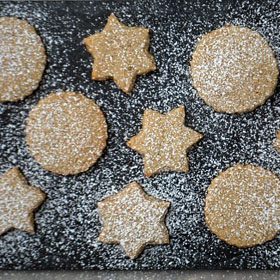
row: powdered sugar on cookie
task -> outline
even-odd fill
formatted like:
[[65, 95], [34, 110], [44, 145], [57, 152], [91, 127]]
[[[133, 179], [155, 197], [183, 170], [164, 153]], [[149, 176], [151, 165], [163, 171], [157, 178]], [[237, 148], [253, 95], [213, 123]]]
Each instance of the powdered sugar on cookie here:
[[133, 259], [139, 256], [139, 255], [144, 249], [146, 245], [156, 245], [169, 243], [169, 236], [168, 231], [165, 225], [165, 217], [170, 203], [153, 197], [146, 194], [140, 185], [135, 182], [129, 185], [119, 193], [109, 197], [98, 203], [98, 207], [103, 223], [103, 229], [99, 236], [99, 240], [105, 243], [114, 244], [121, 244], [128, 256]]
[[[251, 112], [240, 116], [218, 113], [204, 103], [192, 85], [188, 66], [197, 42], [202, 35], [227, 24], [245, 26], [260, 33], [270, 44], [278, 58], [280, 53], [280, 2], [275, 0], [261, 1], [246, 0], [232, 3], [225, 1], [190, 1], [185, 3], [167, 0], [120, 1], [86, 2], [52, 2], [0, 3], [0, 14], [27, 19], [38, 31], [47, 49], [49, 62], [41, 89], [20, 104], [12, 103], [0, 104], [0, 168], [2, 172], [14, 165], [19, 165], [32, 184], [40, 187], [47, 193], [49, 198], [44, 205], [44, 210], [37, 213], [36, 219], [40, 224], [36, 235], [32, 236], [16, 232], [1, 236], [0, 243], [1, 268], [36, 269], [128, 269], [230, 268], [273, 268], [280, 269], [280, 236], [262, 245], [246, 249], [238, 249], [223, 242], [208, 230], [204, 220], [204, 202], [208, 186], [219, 173], [238, 162], [258, 164], [280, 176], [280, 155], [272, 146], [276, 133], [280, 128], [279, 90], [262, 106]], [[25, 125], [28, 114], [40, 100], [52, 91], [77, 91], [94, 100], [106, 115], [109, 136], [107, 148], [94, 168], [77, 176], [58, 176], [46, 171], [30, 156], [25, 143]], [[170, 236], [170, 244], [165, 246], [147, 246], [135, 261], [126, 258], [121, 248], [96, 241], [102, 229], [97, 208], [97, 202], [120, 191], [131, 181], [138, 181], [149, 195], [171, 202], [166, 221]], [[159, 69], [147, 77], [139, 76], [135, 85], [132, 97], [120, 93], [113, 82], [95, 82], [91, 80], [92, 59], [82, 43], [83, 39], [104, 28], [108, 17], [112, 12], [123, 22], [131, 26], [142, 26], [152, 31], [150, 48]], [[187, 113], [185, 125], [204, 134], [203, 140], [188, 155], [191, 164], [189, 173], [166, 172], [152, 178], [144, 177], [141, 157], [125, 143], [141, 130], [143, 112], [148, 109], [166, 113], [180, 105], [184, 105]]]
[[137, 135], [133, 137], [127, 142], [128, 146], [143, 155], [144, 165], [144, 172], [147, 177], [165, 171], [188, 172], [189, 166], [187, 155], [187, 151], [203, 137], [203, 135], [189, 128], [185, 127], [184, 123], [185, 121], [185, 109], [182, 105], [165, 114], [162, 114], [156, 111], [150, 110], [145, 110], [142, 122], [142, 130]]
[[12, 17], [1, 17], [0, 20], [0, 83], [0, 102], [9, 101], [15, 101], [20, 100], [32, 93], [38, 86], [45, 68], [46, 60], [45, 50], [42, 42], [35, 30], [27, 21]]
[[84, 39], [84, 43], [87, 49], [92, 55], [94, 59], [92, 74], [92, 80], [104, 80], [113, 78], [118, 87], [126, 93], [130, 93], [133, 88], [137, 75], [143, 75], [156, 69], [154, 58], [149, 52], [149, 30], [141, 27], [130, 27], [126, 26], [119, 21], [114, 14], [111, 14], [103, 31], [99, 33], [90, 36]]
[[206, 103], [214, 108], [217, 112], [240, 113], [250, 111], [263, 104], [274, 92], [277, 82], [279, 72], [276, 59], [272, 50], [265, 39], [260, 34], [247, 28], [233, 25], [227, 25], [203, 35], [198, 42], [190, 62], [191, 68], [190, 67], [194, 87], [197, 89], [198, 93]]
[[101, 155], [106, 145], [107, 137], [107, 126], [105, 118], [102, 112], [95, 102], [85, 97], [81, 93], [67, 92], [53, 93], [40, 101], [36, 107], [32, 109], [27, 120], [26, 133], [26, 142], [31, 153], [40, 164], [46, 169], [53, 172], [64, 175], [75, 174], [88, 170], [90, 166], [94, 164]]
[[42, 204], [45, 199], [45, 194], [39, 189], [29, 185], [24, 177], [18, 168], [12, 168], [0, 176], [0, 235], [6, 232], [11, 229], [16, 229], [24, 231], [31, 233], [35, 233], [34, 226], [34, 211]]
[[259, 245], [274, 238], [280, 229], [280, 180], [275, 174], [258, 166], [238, 164], [222, 172], [212, 181], [210, 186], [207, 190], [205, 206], [205, 214], [206, 222], [212, 232], [213, 232], [220, 238], [230, 244], [243, 248]]

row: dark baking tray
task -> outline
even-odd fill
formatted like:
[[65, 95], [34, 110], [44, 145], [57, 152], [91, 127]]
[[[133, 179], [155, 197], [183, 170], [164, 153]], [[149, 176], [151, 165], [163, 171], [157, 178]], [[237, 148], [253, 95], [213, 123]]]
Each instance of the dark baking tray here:
[[[192, 51], [199, 36], [204, 33], [228, 23], [243, 25], [258, 31], [266, 37], [279, 59], [280, 47], [280, 1], [181, 1], [161, 0], [70, 2], [0, 2], [0, 16], [16, 16], [27, 20], [36, 27], [46, 47], [49, 62], [38, 90], [21, 102], [0, 104], [0, 173], [13, 166], [19, 166], [31, 184], [39, 187], [47, 193], [48, 198], [36, 215], [36, 235], [31, 235], [14, 230], [0, 238], [0, 269], [174, 269], [199, 268], [214, 269], [247, 268], [280, 269], [280, 237], [255, 248], [239, 249], [228, 245], [211, 233], [205, 225], [203, 210], [206, 190], [213, 178], [222, 170], [238, 162], [254, 163], [269, 169], [280, 175], [280, 155], [273, 149], [271, 144], [280, 125], [280, 96], [278, 87], [275, 94], [262, 106], [250, 113], [239, 115], [228, 115], [215, 112], [200, 99], [192, 87], [188, 66]], [[35, 106], [40, 98], [59, 90], [80, 91], [97, 102], [105, 113], [109, 128], [109, 138], [107, 148], [100, 160], [89, 171], [77, 176], [58, 176], [44, 170], [37, 164], [27, 151], [24, 136], [25, 121], [31, 108]], [[171, 245], [149, 246], [137, 260], [128, 259], [120, 246], [102, 244], [96, 241], [101, 225], [96, 207], [99, 200], [120, 190], [131, 181], [138, 181], [149, 194], [171, 201], [172, 205], [167, 218], [167, 224], [171, 238]], [[96, 82], [91, 80], [91, 57], [82, 44], [83, 38], [102, 29], [112, 11], [126, 24], [149, 27], [152, 33], [151, 52], [155, 55], [158, 71], [138, 79], [131, 97], [122, 93], [112, 81]], [[187, 113], [186, 125], [204, 134], [204, 139], [189, 153], [190, 163], [190, 172], [186, 174], [169, 172], [150, 178], [144, 178], [142, 158], [126, 146], [126, 141], [141, 129], [141, 117], [146, 107], [165, 112], [181, 104], [185, 105]]]

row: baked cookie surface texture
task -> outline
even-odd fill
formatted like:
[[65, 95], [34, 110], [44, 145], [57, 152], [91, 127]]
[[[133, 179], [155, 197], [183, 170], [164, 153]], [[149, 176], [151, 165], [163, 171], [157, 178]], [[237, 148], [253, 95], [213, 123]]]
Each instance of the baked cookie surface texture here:
[[171, 203], [146, 194], [140, 185], [135, 182], [133, 182], [117, 194], [108, 197], [98, 203], [98, 210], [100, 214], [103, 225], [103, 228], [99, 236], [99, 241], [111, 244], [120, 244], [124, 249], [127, 255], [132, 259], [137, 258], [144, 249], [146, 245], [150, 245], [169, 244], [169, 235], [168, 230], [165, 224], [165, 216]]
[[30, 233], [34, 233], [34, 211], [42, 204], [45, 199], [45, 195], [39, 188], [31, 186], [28, 184], [25, 178], [18, 168], [15, 167], [10, 169], [0, 176], [0, 235], [12, 229], [16, 229]]
[[32, 93], [38, 86], [45, 68], [46, 58], [45, 49], [41, 39], [33, 27], [27, 21], [12, 17], [0, 17], [0, 102], [13, 101], [21, 100]]
[[249, 164], [238, 164], [227, 169], [218, 175], [211, 183], [208, 189], [205, 204], [205, 215], [206, 223], [211, 231], [221, 239], [229, 244], [242, 248], [258, 245], [275, 238], [280, 229], [280, 180], [274, 173], [261, 167]]
[[145, 110], [142, 122], [142, 130], [135, 136], [130, 139], [127, 143], [128, 146], [142, 155], [144, 162], [144, 172], [147, 177], [165, 171], [188, 172], [189, 168], [188, 163], [187, 151], [203, 137], [203, 135], [184, 125], [185, 121], [185, 109], [182, 105], [165, 114], [162, 114], [156, 111], [149, 109]]
[[101, 155], [106, 145], [107, 139], [107, 124], [103, 113], [95, 102], [79, 93], [71, 92], [61, 92], [59, 93], [52, 93], [46, 97], [40, 100], [36, 107], [32, 109], [27, 120], [26, 131], [26, 141], [30, 152], [38, 163], [44, 168], [52, 172], [64, 175], [75, 174], [88, 170], [98, 159]]
[[280, 131], [277, 131], [276, 136], [276, 137], [273, 143], [273, 147], [279, 152], [280, 152]]
[[137, 75], [145, 74], [156, 69], [154, 58], [148, 51], [150, 41], [149, 36], [149, 30], [142, 27], [129, 27], [121, 23], [114, 14], [111, 14], [103, 31], [90, 36], [84, 39], [84, 43], [89, 53], [93, 56], [94, 60], [92, 75], [92, 80], [102, 80], [113, 79], [119, 88], [126, 93], [130, 93], [132, 91]]
[[196, 45], [190, 64], [190, 69], [193, 85], [202, 99], [215, 110], [219, 112], [232, 113], [241, 113], [251, 111], [263, 104], [273, 94], [276, 87], [279, 72], [276, 59], [273, 51], [264, 37], [249, 28], [231, 25], [227, 25], [203, 35]]

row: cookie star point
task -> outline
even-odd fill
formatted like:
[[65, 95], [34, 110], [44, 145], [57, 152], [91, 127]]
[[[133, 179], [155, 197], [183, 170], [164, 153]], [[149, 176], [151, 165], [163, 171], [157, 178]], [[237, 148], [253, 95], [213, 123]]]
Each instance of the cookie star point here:
[[185, 119], [185, 110], [184, 106], [180, 106], [164, 114], [149, 109], [144, 112], [142, 123], [142, 130], [136, 135], [131, 138], [127, 143], [128, 146], [142, 155], [144, 163], [144, 174], [148, 177], [161, 172], [166, 171], [189, 172], [187, 153], [192, 146], [202, 139], [203, 135], [200, 133], [184, 125]]
[[152, 245], [165, 244], [169, 242], [169, 235], [168, 230], [165, 224], [165, 216], [171, 203], [146, 194], [140, 185], [135, 182], [133, 182], [124, 189], [116, 194], [108, 197], [98, 203], [98, 209], [103, 223], [103, 227], [98, 239], [100, 241], [104, 243], [115, 244], [120, 244], [131, 259], [136, 259], [148, 244]]
[[273, 142], [273, 147], [277, 150], [275, 151], [280, 152], [280, 131], [279, 129], [276, 133], [276, 136]]
[[121, 90], [128, 94], [132, 91], [137, 76], [142, 75], [155, 70], [156, 66], [154, 58], [149, 52], [149, 30], [142, 27], [129, 27], [120, 22], [114, 14], [111, 14], [102, 32], [97, 33], [86, 38], [83, 41], [89, 53], [93, 56], [94, 62], [93, 61], [92, 80], [102, 80], [113, 79], [114, 81]]
[[20, 230], [25, 231], [32, 234], [34, 233], [34, 211], [42, 204], [46, 197], [44, 193], [39, 189], [28, 184], [25, 178], [18, 168], [15, 167], [10, 169], [0, 176], [0, 210], [1, 214], [0, 221], [0, 235], [3, 234], [12, 229], [16, 229]]
[[117, 21], [115, 22], [120, 23], [118, 19], [113, 12], [112, 12], [108, 18], [108, 21], [112, 20], [110, 21]]

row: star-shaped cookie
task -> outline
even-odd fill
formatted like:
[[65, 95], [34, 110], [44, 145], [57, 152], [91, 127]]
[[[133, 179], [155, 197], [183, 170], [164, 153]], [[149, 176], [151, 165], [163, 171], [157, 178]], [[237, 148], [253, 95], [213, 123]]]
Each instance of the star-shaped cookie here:
[[103, 223], [103, 228], [99, 236], [99, 241], [111, 244], [120, 244], [124, 249], [127, 255], [132, 259], [136, 258], [144, 249], [146, 245], [169, 244], [169, 237], [168, 230], [165, 224], [165, 216], [171, 203], [146, 194], [140, 185], [134, 182], [118, 193], [109, 197], [98, 203], [98, 210], [101, 216]]
[[188, 172], [188, 164], [187, 151], [204, 136], [190, 128], [185, 127], [184, 123], [185, 121], [185, 110], [183, 106], [176, 108], [165, 114], [162, 114], [156, 111], [148, 109], [144, 111], [143, 120], [143, 128], [138, 134], [130, 139], [127, 143], [128, 146], [139, 153], [144, 156], [144, 173], [148, 177], [163, 171], [167, 171]]
[[278, 130], [276, 134], [276, 138], [273, 143], [274, 148], [279, 152], [280, 152], [280, 130]]
[[31, 233], [34, 233], [34, 212], [42, 203], [45, 199], [45, 194], [38, 188], [28, 185], [28, 184], [25, 178], [18, 168], [15, 167], [9, 170], [0, 177], [0, 235], [6, 232], [11, 229], [16, 229], [24, 231]]
[[154, 58], [149, 52], [149, 30], [142, 27], [129, 27], [121, 23], [114, 14], [111, 14], [103, 31], [90, 36], [84, 39], [83, 41], [89, 53], [93, 56], [94, 60], [92, 75], [92, 80], [102, 80], [113, 79], [119, 88], [126, 93], [130, 93], [134, 85], [135, 81], [137, 75], [145, 74], [156, 69]]

